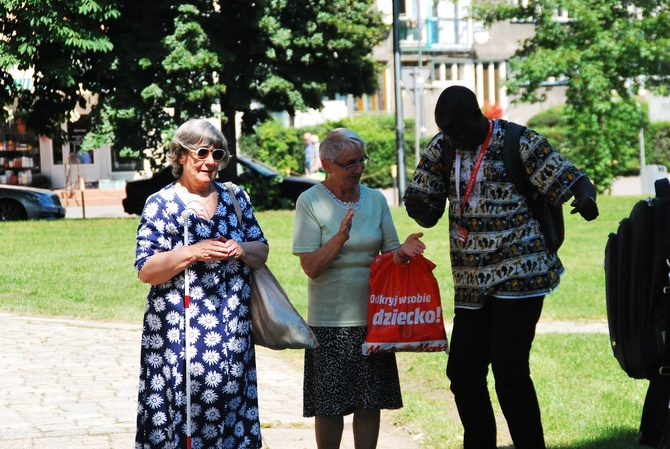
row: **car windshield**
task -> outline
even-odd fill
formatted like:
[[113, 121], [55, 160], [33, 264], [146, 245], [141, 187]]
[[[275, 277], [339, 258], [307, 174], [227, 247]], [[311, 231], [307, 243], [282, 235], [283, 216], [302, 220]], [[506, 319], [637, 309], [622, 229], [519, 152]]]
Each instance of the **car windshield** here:
[[260, 173], [264, 176], [277, 176], [281, 175], [278, 170], [256, 159], [248, 158], [250, 165], [253, 165], [259, 173]]

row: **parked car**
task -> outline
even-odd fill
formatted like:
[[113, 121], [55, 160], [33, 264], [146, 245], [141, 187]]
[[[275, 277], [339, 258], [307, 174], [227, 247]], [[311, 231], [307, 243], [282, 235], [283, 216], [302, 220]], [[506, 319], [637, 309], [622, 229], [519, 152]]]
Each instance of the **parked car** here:
[[33, 219], [60, 219], [65, 217], [66, 210], [61, 204], [59, 196], [54, 192], [49, 190], [29, 187], [25, 186], [7, 185], [0, 185], [0, 221], [28, 220]]
[[[262, 209], [261, 204], [265, 205], [264, 209], [291, 209], [295, 207], [295, 202], [301, 193], [319, 182], [319, 180], [304, 176], [297, 176], [283, 175], [275, 168], [248, 156], [242, 155], [236, 155], [238, 182], [249, 194], [256, 209]], [[175, 180], [169, 165], [149, 178], [126, 182], [126, 197], [122, 201], [124, 211], [129, 214], [140, 215], [149, 196]], [[219, 181], [228, 181], [220, 175]], [[262, 201], [255, 200], [256, 197], [262, 197]]]

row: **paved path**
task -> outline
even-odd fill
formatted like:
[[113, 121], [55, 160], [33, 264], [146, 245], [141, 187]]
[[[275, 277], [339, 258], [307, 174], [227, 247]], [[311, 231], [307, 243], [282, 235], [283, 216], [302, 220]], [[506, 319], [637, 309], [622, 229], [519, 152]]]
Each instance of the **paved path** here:
[[[0, 313], [0, 428], [0, 447], [16, 449], [129, 449], [133, 447], [140, 338], [140, 325], [24, 316]], [[257, 359], [259, 375], [260, 412], [266, 449], [315, 449], [313, 420], [301, 418], [302, 370], [300, 364], [279, 352], [259, 348]], [[405, 429], [383, 423], [378, 448], [419, 449], [421, 443]], [[606, 323], [577, 324], [573, 323], [541, 323], [537, 332], [607, 332]], [[346, 424], [342, 449], [353, 449], [350, 419]]]
[[[0, 313], [0, 380], [0, 447], [16, 449], [132, 449], [134, 444], [135, 416], [141, 327], [137, 325], [32, 317]], [[302, 370], [299, 364], [276, 352], [259, 347], [257, 359], [259, 375], [260, 412], [263, 427], [264, 447], [268, 449], [300, 449], [315, 448], [313, 420], [302, 418]], [[380, 436], [379, 448], [420, 448], [407, 431], [385, 425]], [[346, 424], [343, 449], [353, 449], [350, 420]]]

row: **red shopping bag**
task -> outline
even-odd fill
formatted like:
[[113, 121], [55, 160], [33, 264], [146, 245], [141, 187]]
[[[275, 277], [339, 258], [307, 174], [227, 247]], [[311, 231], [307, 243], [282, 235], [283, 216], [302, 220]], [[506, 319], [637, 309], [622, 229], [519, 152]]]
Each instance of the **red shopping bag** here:
[[393, 253], [389, 252], [375, 257], [370, 268], [370, 293], [368, 305], [368, 331], [366, 339], [362, 346], [363, 355], [378, 352], [435, 352], [448, 350], [448, 343], [444, 325], [439, 287], [433, 271], [436, 265], [420, 254], [404, 264], [393, 264]]

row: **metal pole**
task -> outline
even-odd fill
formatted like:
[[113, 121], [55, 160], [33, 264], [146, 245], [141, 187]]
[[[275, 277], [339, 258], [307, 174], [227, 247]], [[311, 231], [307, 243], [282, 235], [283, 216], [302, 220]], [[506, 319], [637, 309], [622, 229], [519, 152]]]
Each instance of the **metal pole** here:
[[648, 184], [648, 175], [646, 167], [645, 150], [644, 130], [641, 126], [638, 134], [639, 144], [640, 166], [640, 178], [642, 189], [642, 194], [650, 193], [654, 192], [648, 192], [650, 189], [647, 188]]
[[396, 121], [396, 151], [398, 170], [398, 204], [402, 204], [402, 199], [405, 189], [406, 181], [404, 124], [402, 110], [401, 85], [400, 87], [401, 72], [400, 39], [398, 26], [399, 24], [399, 0], [393, 0], [393, 39], [394, 61], [394, 75], [395, 97]]
[[420, 82], [419, 78], [418, 67], [414, 67], [414, 88], [415, 102], [414, 100], [415, 108], [415, 164], [419, 165], [418, 164], [420, 156], [420, 130], [421, 126], [420, 119], [420, 106], [421, 108], [420, 95], [421, 95], [419, 86]]
[[84, 177], [79, 177], [79, 186], [81, 194], [82, 212], [82, 218], [84, 219], [86, 218], [85, 205], [85, 196], [84, 192], [85, 188], [85, 182]]
[[419, 78], [418, 68], [422, 67], [422, 51], [423, 29], [420, 7], [420, 2], [417, 2], [417, 18], [418, 40], [418, 60], [415, 69], [414, 86], [415, 102], [415, 165], [418, 165], [420, 157], [420, 131], [423, 127], [423, 123], [421, 119], [423, 106], [422, 98], [423, 94], [423, 90], [422, 83]]

